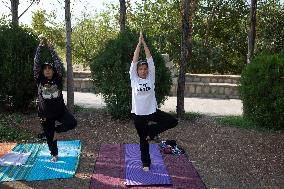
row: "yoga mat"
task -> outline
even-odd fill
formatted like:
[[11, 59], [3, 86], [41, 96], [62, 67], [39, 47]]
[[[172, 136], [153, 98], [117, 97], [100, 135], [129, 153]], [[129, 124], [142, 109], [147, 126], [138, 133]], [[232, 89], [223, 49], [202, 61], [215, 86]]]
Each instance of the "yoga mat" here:
[[195, 168], [191, 161], [189, 161], [185, 154], [178, 155], [166, 154], [162, 154], [163, 158], [168, 170], [172, 180], [173, 186], [173, 188], [186, 189], [206, 189], [206, 187]]
[[125, 149], [125, 173], [126, 185], [130, 186], [137, 185], [167, 185], [171, 184], [171, 180], [165, 165], [158, 145], [156, 144], [150, 144], [149, 148], [151, 160], [151, 164], [150, 171], [143, 171], [143, 168], [140, 156], [140, 149], [139, 144], [126, 144], [124, 145]]
[[71, 141], [58, 141], [58, 149], [59, 153], [58, 156], [59, 158], [57, 162], [51, 162], [50, 159], [51, 159], [50, 152], [48, 148], [47, 144], [45, 145], [38, 156], [38, 157], [31, 171], [26, 180], [28, 181], [41, 180], [53, 179], [62, 178], [70, 178], [74, 176], [78, 165], [81, 148], [81, 145], [80, 140], [75, 140]]
[[120, 144], [104, 144], [102, 145], [101, 145], [99, 153], [96, 161], [95, 168], [91, 177], [90, 189], [96, 189], [98, 188], [103, 189], [114, 188], [118, 189], [120, 188], [124, 188], [123, 177], [123, 171], [124, 162], [123, 149]]
[[[105, 189], [113, 188], [120, 189], [125, 189], [130, 187], [125, 185], [125, 181], [124, 177], [125, 173], [125, 156], [124, 145], [120, 144], [105, 144], [101, 145], [94, 169], [90, 184], [90, 189], [98, 189], [96, 188]], [[203, 182], [192, 164], [185, 155], [176, 156], [169, 154], [162, 154], [163, 159], [168, 171], [172, 181], [172, 185], [154, 186], [130, 186], [131, 189], [167, 189], [171, 188], [178, 189], [206, 189], [206, 188]]]
[[40, 150], [42, 149], [43, 145], [41, 144], [17, 144], [13, 149], [12, 151], [17, 152], [25, 153], [30, 152], [31, 154], [28, 159], [24, 165], [12, 166], [13, 165], [7, 166], [0, 166], [0, 180], [1, 182], [6, 181], [25, 180], [28, 174], [30, 173], [32, 166], [34, 163]]
[[16, 143], [0, 143], [0, 158], [5, 154], [12, 150], [16, 145]]

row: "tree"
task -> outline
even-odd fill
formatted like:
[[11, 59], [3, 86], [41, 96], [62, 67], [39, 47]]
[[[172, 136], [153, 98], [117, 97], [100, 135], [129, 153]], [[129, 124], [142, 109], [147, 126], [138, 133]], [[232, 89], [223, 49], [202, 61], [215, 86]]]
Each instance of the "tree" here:
[[3, 106], [8, 110], [17, 111], [21, 111], [26, 112], [30, 107], [31, 103], [35, 98], [37, 94], [33, 76], [32, 71], [33, 63], [33, 59], [36, 47], [38, 46], [37, 37], [31, 33], [29, 29], [24, 28], [11, 25], [1, 25], [0, 28], [0, 68], [0, 110]]
[[126, 27], [126, 4], [125, 0], [119, 0], [120, 2], [120, 16], [119, 20], [120, 28], [120, 32], [124, 32]]
[[284, 30], [279, 28], [284, 28], [284, 3], [281, 4], [279, 0], [270, 0], [266, 2], [258, 1], [257, 4], [257, 19], [256, 17], [257, 24], [256, 39], [257, 39], [255, 43], [255, 55], [261, 54], [261, 53], [265, 52], [268, 54], [273, 54], [284, 53]]
[[72, 33], [71, 24], [71, 19], [70, 4], [70, 0], [65, 0], [65, 14], [66, 32], [66, 54], [67, 72], [67, 105], [68, 109], [72, 112], [74, 112], [74, 84], [73, 77], [72, 58], [72, 49], [71, 42], [72, 44], [71, 37], [71, 31]]
[[181, 21], [182, 25], [181, 54], [181, 59], [179, 73], [178, 81], [177, 94], [177, 105], [176, 109], [177, 113], [177, 117], [183, 117], [184, 113], [185, 113], [184, 106], [184, 99], [185, 79], [186, 67], [188, 62], [189, 62], [191, 54], [191, 38], [192, 32], [191, 34], [192, 28], [192, 20], [190, 20], [192, 13], [191, 4], [191, 0], [184, 0], [180, 3], [182, 3], [182, 16]]
[[255, 39], [256, 35], [256, 18], [257, 4], [257, 0], [251, 0], [250, 18], [250, 26], [248, 38], [248, 49], [247, 60], [247, 64], [250, 63], [251, 60], [254, 54]]
[[12, 23], [13, 25], [17, 25], [18, 27], [19, 23], [19, 18], [35, 3], [37, 3], [38, 4], [40, 0], [30, 0], [30, 5], [19, 15], [18, 11], [18, 7], [20, 3], [19, 4], [19, 0], [10, 0], [11, 6], [12, 7], [8, 7], [6, 4], [6, 8], [7, 7], [10, 9], [12, 17]]
[[59, 24], [55, 22], [56, 18], [56, 16], [54, 12], [49, 14], [44, 10], [39, 10], [35, 12], [34, 12], [32, 16], [32, 27], [33, 31], [36, 35], [40, 35], [42, 34], [47, 37], [48, 40], [52, 42], [52, 44], [54, 44], [61, 49], [65, 48], [65, 42], [64, 38], [65, 32], [63, 25], [64, 24]]
[[168, 53], [170, 56], [176, 63], [180, 61], [180, 38], [181, 34], [180, 25], [180, 0], [169, 0], [171, 1], [161, 0], [155, 1], [143, 0], [141, 3], [137, 2], [135, 7], [129, 7], [127, 13], [127, 20], [131, 28], [135, 28], [137, 31], [142, 29], [144, 34], [146, 34], [153, 39], [153, 45], [162, 53]]
[[116, 25], [112, 23], [113, 13], [111, 10], [106, 10], [97, 14], [93, 17], [85, 15], [77, 21], [77, 24], [73, 26], [72, 33], [72, 51], [73, 57], [72, 61], [76, 64], [83, 64], [83, 66], [89, 66], [92, 60], [97, 54], [104, 46], [107, 41], [117, 36], [118, 32]]

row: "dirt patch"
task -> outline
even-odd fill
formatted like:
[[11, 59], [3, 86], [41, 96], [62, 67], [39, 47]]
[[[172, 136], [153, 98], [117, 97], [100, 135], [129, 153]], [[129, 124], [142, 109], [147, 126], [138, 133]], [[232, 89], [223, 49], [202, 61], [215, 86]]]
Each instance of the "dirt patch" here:
[[[264, 132], [228, 127], [217, 124], [213, 117], [206, 116], [202, 116], [194, 120], [190, 120], [180, 121], [177, 127], [160, 135], [161, 139], [176, 139], [178, 143], [184, 148], [207, 187], [224, 189], [239, 188], [280, 188], [284, 186], [284, 161], [283, 157], [284, 147], [284, 132]], [[78, 126], [75, 130], [56, 136], [59, 139], [80, 139], [82, 142], [82, 152], [78, 169], [74, 178], [70, 179], [62, 179], [42, 181], [26, 182], [6, 182], [0, 184], [0, 188], [29, 189], [27, 188], [46, 189], [60, 189], [64, 188], [73, 189], [89, 188], [90, 179], [98, 153], [101, 144], [112, 143], [138, 143], [138, 137], [132, 121], [124, 121], [112, 120], [110, 116], [102, 110], [94, 110], [90, 109], [81, 111], [75, 114], [78, 121]], [[30, 131], [36, 135], [40, 130], [39, 121], [35, 114], [25, 116], [24, 121], [19, 127]], [[27, 142], [37, 142], [36, 137]]]

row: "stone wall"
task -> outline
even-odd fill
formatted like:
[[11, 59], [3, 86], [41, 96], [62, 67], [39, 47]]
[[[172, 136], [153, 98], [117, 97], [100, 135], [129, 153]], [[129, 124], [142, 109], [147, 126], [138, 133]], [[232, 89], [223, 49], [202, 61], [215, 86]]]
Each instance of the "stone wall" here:
[[[187, 74], [186, 76], [185, 93], [185, 97], [196, 97], [211, 98], [232, 99], [239, 99], [239, 89], [238, 85], [240, 77], [241, 76], [235, 75], [222, 75], [202, 74]], [[171, 94], [172, 96], [176, 96], [177, 86], [177, 78], [175, 78], [173, 82], [175, 82], [174, 83], [171, 89]]]
[[[232, 99], [239, 99], [239, 85], [238, 87], [240, 76], [238, 75], [224, 75], [202, 74], [186, 74], [185, 97], [194, 97], [209, 98]], [[92, 82], [91, 75], [91, 71], [74, 71], [74, 91], [87, 92], [96, 92]], [[172, 61], [169, 60], [169, 56], [166, 54], [162, 55], [166, 62], [166, 66], [171, 70], [173, 81], [173, 83], [170, 94], [172, 96], [176, 96], [177, 86], [177, 71]], [[64, 90], [66, 90], [66, 78], [65, 80]]]
[[[185, 93], [185, 97], [195, 97], [210, 98], [233, 99], [239, 99], [238, 83], [239, 83], [240, 76], [236, 75], [222, 75], [200, 74], [187, 74], [186, 76]], [[91, 76], [91, 72], [74, 72], [74, 90], [82, 92], [95, 92], [92, 81]], [[173, 78], [173, 83], [170, 95], [172, 96], [176, 96], [177, 84], [177, 78]], [[66, 89], [66, 82], [65, 84], [65, 91]]]
[[[91, 77], [91, 72], [89, 71], [75, 71], [73, 72], [74, 82], [74, 91], [83, 92], [95, 92], [95, 91]], [[65, 78], [64, 89], [62, 90], [67, 90], [67, 85], [66, 80]]]

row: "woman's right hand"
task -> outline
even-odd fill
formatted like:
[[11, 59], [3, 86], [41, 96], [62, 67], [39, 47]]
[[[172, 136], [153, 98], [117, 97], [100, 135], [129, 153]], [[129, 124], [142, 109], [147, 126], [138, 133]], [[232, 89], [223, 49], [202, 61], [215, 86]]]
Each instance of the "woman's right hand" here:
[[45, 38], [44, 38], [40, 39], [39, 47], [40, 46], [46, 46], [47, 44], [47, 39]]
[[39, 36], [40, 41], [39, 46], [43, 46], [47, 45], [47, 38], [42, 34], [40, 35]]
[[142, 34], [142, 32], [140, 32], [139, 40], [139, 44], [144, 44], [144, 38]]

